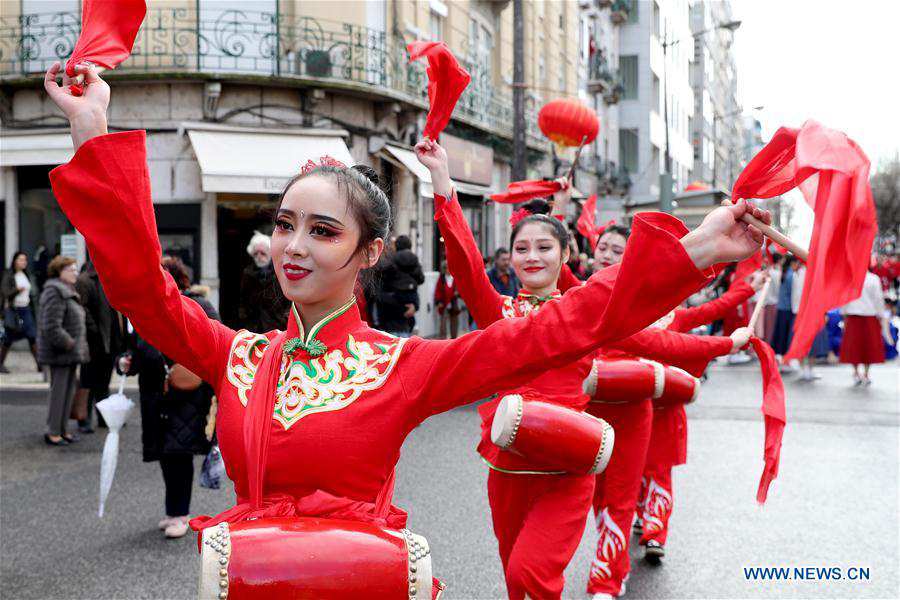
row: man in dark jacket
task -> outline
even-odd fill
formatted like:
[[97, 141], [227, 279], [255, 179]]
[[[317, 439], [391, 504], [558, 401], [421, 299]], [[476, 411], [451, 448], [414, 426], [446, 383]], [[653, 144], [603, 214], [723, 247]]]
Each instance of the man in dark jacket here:
[[510, 267], [510, 254], [507, 249], [501, 247], [496, 250], [494, 257], [494, 266], [486, 272], [492, 285], [497, 292], [505, 296], [516, 297], [521, 286], [515, 274]]
[[[82, 366], [80, 378], [80, 386], [87, 390], [87, 412], [85, 420], [79, 420], [79, 430], [83, 433], [92, 433], [92, 414], [94, 404], [110, 395], [109, 389], [115, 357], [123, 351], [125, 334], [125, 318], [110, 305], [92, 262], [88, 261], [75, 284], [86, 314], [87, 339], [90, 352], [90, 361]], [[101, 427], [105, 425], [98, 413], [98, 423]]]
[[284, 329], [291, 303], [280, 291], [270, 256], [270, 237], [256, 231], [247, 248], [251, 261], [242, 272], [240, 287], [240, 300], [238, 312], [239, 326], [254, 332], [264, 333], [276, 329]]
[[381, 276], [381, 290], [378, 296], [378, 312], [380, 329], [402, 337], [409, 337], [415, 326], [415, 312], [419, 309], [418, 286], [424, 283], [424, 274], [418, 258], [411, 249], [411, 242], [409, 236], [401, 235], [395, 241], [395, 251], [382, 261]]

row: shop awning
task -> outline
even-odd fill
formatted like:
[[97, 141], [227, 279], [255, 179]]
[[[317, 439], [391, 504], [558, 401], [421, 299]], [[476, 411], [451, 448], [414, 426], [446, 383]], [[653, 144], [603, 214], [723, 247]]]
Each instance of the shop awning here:
[[348, 165], [355, 164], [343, 139], [349, 135], [345, 130], [303, 129], [285, 129], [279, 130], [198, 123], [184, 123], [181, 128], [187, 132], [201, 169], [203, 191], [240, 193], [277, 194], [308, 160], [318, 161], [322, 156], [327, 155]]
[[[387, 143], [382, 150], [381, 156], [394, 163], [398, 163], [410, 171], [421, 182], [420, 195], [427, 197], [433, 196], [432, 185], [430, 173], [426, 167], [420, 163], [412, 150], [392, 145]], [[479, 196], [488, 196], [495, 192], [491, 188], [465, 182], [453, 181], [454, 188], [461, 193]]]
[[38, 165], [58, 165], [68, 162], [75, 155], [70, 133], [66, 130], [65, 132], [44, 130], [37, 130], [14, 131], [6, 130], [0, 137], [0, 166], [7, 167]]

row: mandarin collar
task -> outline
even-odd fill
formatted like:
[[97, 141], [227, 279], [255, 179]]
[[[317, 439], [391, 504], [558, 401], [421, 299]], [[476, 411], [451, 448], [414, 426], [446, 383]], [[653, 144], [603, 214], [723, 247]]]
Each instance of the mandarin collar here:
[[520, 290], [517, 295], [517, 299], [521, 301], [526, 301], [534, 305], [538, 305], [550, 300], [560, 298], [561, 294], [559, 290], [555, 290], [546, 296], [539, 296], [527, 292], [523, 290]]
[[292, 303], [287, 326], [287, 340], [284, 345], [285, 354], [291, 355], [299, 351], [306, 351], [311, 357], [319, 356], [332, 349], [343, 342], [349, 333], [357, 328], [362, 323], [355, 295], [345, 303], [324, 317], [306, 331], [303, 326], [299, 312]]

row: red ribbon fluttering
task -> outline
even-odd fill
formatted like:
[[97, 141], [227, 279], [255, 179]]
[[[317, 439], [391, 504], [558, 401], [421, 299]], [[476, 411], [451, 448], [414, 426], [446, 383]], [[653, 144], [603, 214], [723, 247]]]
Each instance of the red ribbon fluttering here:
[[469, 73], [460, 65], [453, 54], [444, 42], [434, 42], [416, 41], [406, 45], [410, 56], [410, 63], [425, 56], [428, 61], [427, 73], [428, 79], [428, 93], [430, 104], [423, 135], [436, 141], [448, 123], [457, 101], [471, 80]]
[[876, 214], [868, 179], [870, 162], [858, 145], [841, 132], [827, 128], [810, 119], [800, 129], [780, 128], [769, 143], [753, 158], [735, 182], [732, 194], [733, 199], [774, 197], [798, 187], [814, 211], [815, 216], [800, 307], [795, 321], [793, 341], [784, 359], [788, 361], [806, 356], [828, 310], [852, 301], [860, 295], [877, 227]]
[[763, 399], [761, 408], [764, 418], [765, 436], [764, 459], [764, 468], [760, 480], [757, 492], [757, 501], [761, 504], [765, 503], [769, 487], [778, 474], [783, 433], [786, 425], [785, 398], [785, 390], [773, 349], [765, 342], [754, 336], [750, 338], [750, 343], [759, 360], [763, 379]]
[[[80, 35], [65, 68], [68, 77], [75, 77], [75, 66], [82, 63], [90, 63], [108, 69], [114, 69], [130, 56], [136, 37], [146, 13], [146, 0], [117, 0], [113, 2], [106, 0], [84, 0], [82, 10], [82, 26]], [[74, 84], [69, 87], [73, 95], [80, 96], [83, 92], [83, 84]]]
[[541, 198], [549, 196], [559, 191], [562, 187], [559, 181], [553, 180], [525, 180], [510, 183], [507, 187], [507, 192], [503, 193], [493, 194], [490, 196], [491, 200], [499, 203], [512, 204], [529, 201], [535, 198]]

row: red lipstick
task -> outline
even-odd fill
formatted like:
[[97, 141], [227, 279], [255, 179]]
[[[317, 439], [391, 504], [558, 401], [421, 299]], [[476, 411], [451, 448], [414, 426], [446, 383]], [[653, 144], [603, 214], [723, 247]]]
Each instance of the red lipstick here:
[[304, 278], [310, 274], [311, 270], [292, 264], [283, 264], [283, 271], [286, 277], [291, 281], [298, 281]]

